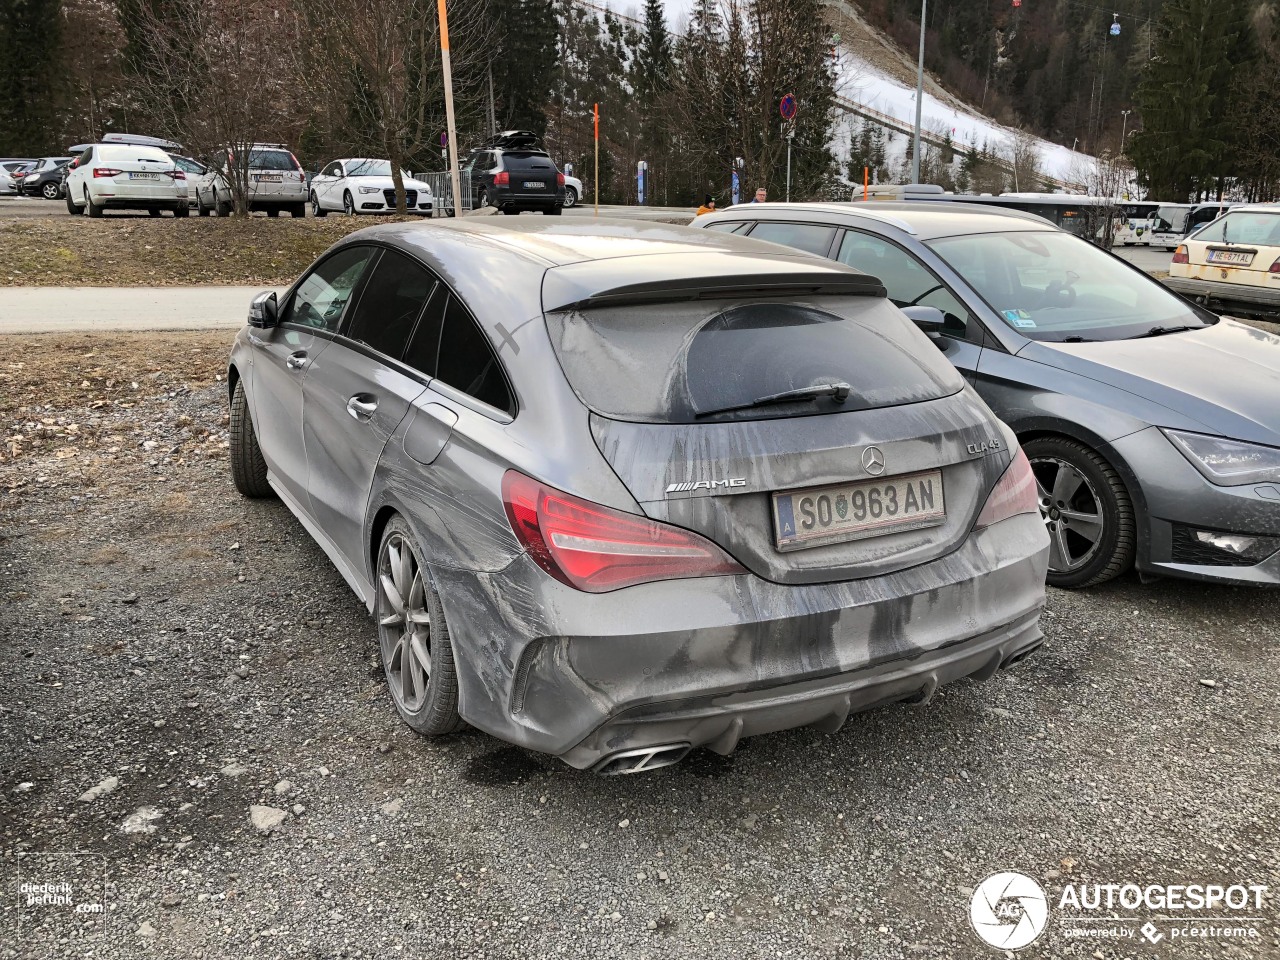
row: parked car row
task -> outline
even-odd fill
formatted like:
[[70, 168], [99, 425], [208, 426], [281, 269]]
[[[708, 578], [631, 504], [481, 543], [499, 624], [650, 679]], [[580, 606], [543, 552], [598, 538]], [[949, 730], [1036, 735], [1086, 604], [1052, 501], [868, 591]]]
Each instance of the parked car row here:
[[[283, 295], [258, 296], [228, 363], [232, 478], [244, 496], [280, 496], [373, 614], [391, 700], [408, 726], [432, 736], [469, 726], [599, 773], [633, 773], [676, 762], [696, 746], [727, 754], [746, 736], [808, 724], [832, 732], [854, 711], [897, 700], [926, 701], [941, 683], [1007, 669], [1038, 648], [1045, 585], [1091, 587], [1135, 567], [1140, 574], [1247, 584], [1280, 583], [1280, 417], [1271, 398], [1280, 379], [1280, 338], [1208, 312], [1092, 244], [1027, 213], [953, 203], [749, 204], [698, 218], [693, 225], [481, 219], [362, 231], [336, 244]], [[1241, 222], [1239, 240], [1262, 246], [1261, 225]]]

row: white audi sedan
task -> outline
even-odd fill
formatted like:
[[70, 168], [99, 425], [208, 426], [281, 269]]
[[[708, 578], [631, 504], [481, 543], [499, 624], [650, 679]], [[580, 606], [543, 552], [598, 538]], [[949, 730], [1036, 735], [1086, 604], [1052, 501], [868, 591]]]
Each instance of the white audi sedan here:
[[[365, 158], [337, 159], [326, 165], [321, 172], [312, 178], [309, 198], [313, 215], [319, 217], [338, 211], [351, 215], [362, 213], [387, 213], [396, 211], [396, 196], [390, 161]], [[433, 212], [433, 198], [429, 185], [402, 172], [407, 210], [430, 217]]]

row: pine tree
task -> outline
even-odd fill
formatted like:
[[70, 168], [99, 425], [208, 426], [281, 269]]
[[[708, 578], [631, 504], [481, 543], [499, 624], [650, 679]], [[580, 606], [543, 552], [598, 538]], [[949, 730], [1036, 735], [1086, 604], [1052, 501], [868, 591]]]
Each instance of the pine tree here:
[[60, 26], [60, 0], [5, 0], [0, 6], [0, 154], [11, 156], [38, 155], [60, 152], [64, 145], [56, 142], [54, 124], [61, 93], [58, 65]]
[[530, 130], [542, 137], [547, 131], [546, 105], [550, 99], [557, 65], [557, 43], [556, 10], [553, 0], [504, 0], [489, 7], [498, 35], [498, 44], [490, 63], [493, 79], [495, 102], [495, 118], [499, 129], [513, 128]]
[[1136, 98], [1144, 123], [1128, 144], [1128, 153], [1150, 195], [1179, 202], [1215, 188], [1218, 178], [1239, 173], [1242, 126], [1235, 108], [1235, 95], [1257, 63], [1257, 51], [1249, 21], [1250, 0], [1168, 0], [1158, 26], [1158, 54], [1148, 64]]

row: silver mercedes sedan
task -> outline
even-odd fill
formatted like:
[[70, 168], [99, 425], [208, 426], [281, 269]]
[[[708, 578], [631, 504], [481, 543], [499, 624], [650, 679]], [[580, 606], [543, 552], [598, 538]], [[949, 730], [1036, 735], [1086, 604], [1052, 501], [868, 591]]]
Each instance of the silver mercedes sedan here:
[[925, 702], [940, 684], [962, 677], [988, 678], [1038, 647], [1048, 547], [1029, 464], [1012, 436], [873, 276], [756, 240], [661, 224], [488, 219], [376, 226], [335, 244], [286, 294], [258, 296], [230, 356], [231, 466], [237, 488], [248, 497], [279, 495], [374, 615], [390, 695], [403, 720], [422, 735], [444, 735], [468, 724], [503, 739], [603, 773], [637, 772], [675, 763], [695, 747], [728, 754], [743, 737], [806, 725], [834, 732], [853, 711], [895, 701]]

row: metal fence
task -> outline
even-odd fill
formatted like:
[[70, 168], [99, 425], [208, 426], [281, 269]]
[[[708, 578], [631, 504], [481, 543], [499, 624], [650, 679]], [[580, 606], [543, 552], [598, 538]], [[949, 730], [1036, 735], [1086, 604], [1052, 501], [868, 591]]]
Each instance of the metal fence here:
[[[442, 172], [428, 172], [412, 174], [414, 178], [426, 183], [430, 186], [434, 199], [434, 211], [437, 216], [456, 216], [451, 176], [448, 170]], [[464, 213], [474, 209], [474, 200], [469, 178], [463, 177], [460, 184], [461, 192], [461, 208]]]

